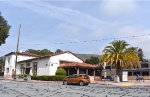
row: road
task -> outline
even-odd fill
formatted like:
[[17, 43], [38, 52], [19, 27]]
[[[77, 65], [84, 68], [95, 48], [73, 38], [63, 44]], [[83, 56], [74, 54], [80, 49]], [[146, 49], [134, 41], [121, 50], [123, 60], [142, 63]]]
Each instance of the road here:
[[0, 97], [150, 97], [150, 86], [124, 86], [108, 85], [94, 84], [90, 84], [87, 86], [69, 85], [62, 85], [62, 82], [24, 82], [25, 81], [20, 82], [8, 80], [0, 80]]

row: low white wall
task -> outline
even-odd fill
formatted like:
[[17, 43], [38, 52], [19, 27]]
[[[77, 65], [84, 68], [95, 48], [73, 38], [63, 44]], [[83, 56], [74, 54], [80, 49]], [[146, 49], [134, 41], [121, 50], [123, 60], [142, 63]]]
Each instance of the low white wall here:
[[93, 82], [94, 80], [94, 76], [88, 76], [90, 77], [90, 81]]

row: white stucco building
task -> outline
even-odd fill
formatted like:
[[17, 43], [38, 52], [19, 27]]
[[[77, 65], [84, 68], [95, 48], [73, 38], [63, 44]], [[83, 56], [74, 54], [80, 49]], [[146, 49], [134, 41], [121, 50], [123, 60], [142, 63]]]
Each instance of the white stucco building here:
[[[11, 78], [12, 77], [12, 73], [16, 70], [15, 69], [16, 55], [15, 52], [11, 52], [11, 53], [5, 55], [5, 59], [4, 72], [4, 77], [7, 78]], [[17, 55], [17, 60], [18, 62], [24, 60], [30, 59], [38, 57], [37, 55], [28, 53], [17, 53], [18, 57]]]
[[83, 63], [83, 61], [77, 57], [72, 53], [68, 51], [65, 52], [64, 52], [57, 54], [53, 54], [49, 55], [36, 58], [34, 58], [26, 60], [20, 61], [17, 63], [16, 70], [16, 74], [24, 74], [39, 75], [55, 75], [55, 73], [59, 65], [61, 64], [62, 60], [65, 61], [76, 62]]

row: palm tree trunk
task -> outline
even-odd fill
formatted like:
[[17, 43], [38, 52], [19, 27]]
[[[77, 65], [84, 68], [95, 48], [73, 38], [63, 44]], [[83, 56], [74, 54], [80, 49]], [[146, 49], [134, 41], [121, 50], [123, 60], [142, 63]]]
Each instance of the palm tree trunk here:
[[120, 81], [122, 81], [122, 69], [120, 65], [121, 64], [117, 64], [116, 73], [119, 77]]

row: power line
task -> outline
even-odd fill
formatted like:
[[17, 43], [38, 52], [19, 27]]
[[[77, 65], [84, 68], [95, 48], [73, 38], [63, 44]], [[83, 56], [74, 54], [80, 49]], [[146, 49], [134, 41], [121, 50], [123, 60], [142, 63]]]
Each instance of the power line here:
[[[129, 39], [134, 38], [148, 36], [150, 36], [150, 34], [143, 34], [141, 35], [134, 35], [122, 37], [115, 37], [109, 38], [105, 38], [94, 40], [80, 40], [76, 41], [62, 42], [55, 42], [52, 44], [58, 45], [71, 44], [85, 43], [94, 42], [98, 42], [112, 40], [124, 39], [128, 39], [131, 38]], [[43, 43], [45, 44], [41, 43], [30, 44], [28, 43], [29, 44], [24, 43], [26, 44], [21, 44], [21, 47], [23, 47], [23, 45], [33, 45], [37, 46], [44, 45], [49, 45], [47, 44]]]
[[105, 38], [97, 40], [91, 40], [89, 41], [85, 40], [81, 41], [77, 41], [65, 42], [59, 42], [53, 44], [64, 44], [68, 43], [72, 44], [77, 43], [82, 43], [93, 42], [97, 42], [110, 40], [114, 40], [121, 39], [134, 38], [140, 37], [149, 36], [150, 34], [145, 34], [141, 35], [135, 35], [123, 37], [120, 37], [116, 38], [118, 37], [110, 38]]
[[[124, 39], [127, 39], [131, 38], [129, 39], [134, 38], [141, 37], [150, 36], [150, 34], [144, 34], [140, 35], [135, 35], [122, 37], [118, 37], [106, 38], [101, 39], [97, 40], [86, 40], [80, 41], [82, 40], [77, 41], [63, 42], [55, 42], [52, 44], [59, 45], [72, 44], [85, 43], [94, 42], [98, 42], [110, 40]], [[36, 43], [34, 44], [26, 43], [24, 44], [20, 44], [20, 47], [23, 48], [26, 46], [24, 45], [31, 45], [32, 46], [33, 45], [38, 46], [45, 45], [49, 45], [45, 43], [44, 44], [42, 43]], [[11, 47], [6, 47], [5, 49], [1, 50], [1, 52], [3, 51], [13, 50], [9, 48]], [[8, 46], [8, 45], [7, 44], [7, 46]], [[8, 50], [6, 50], [6, 49], [7, 49]]]

